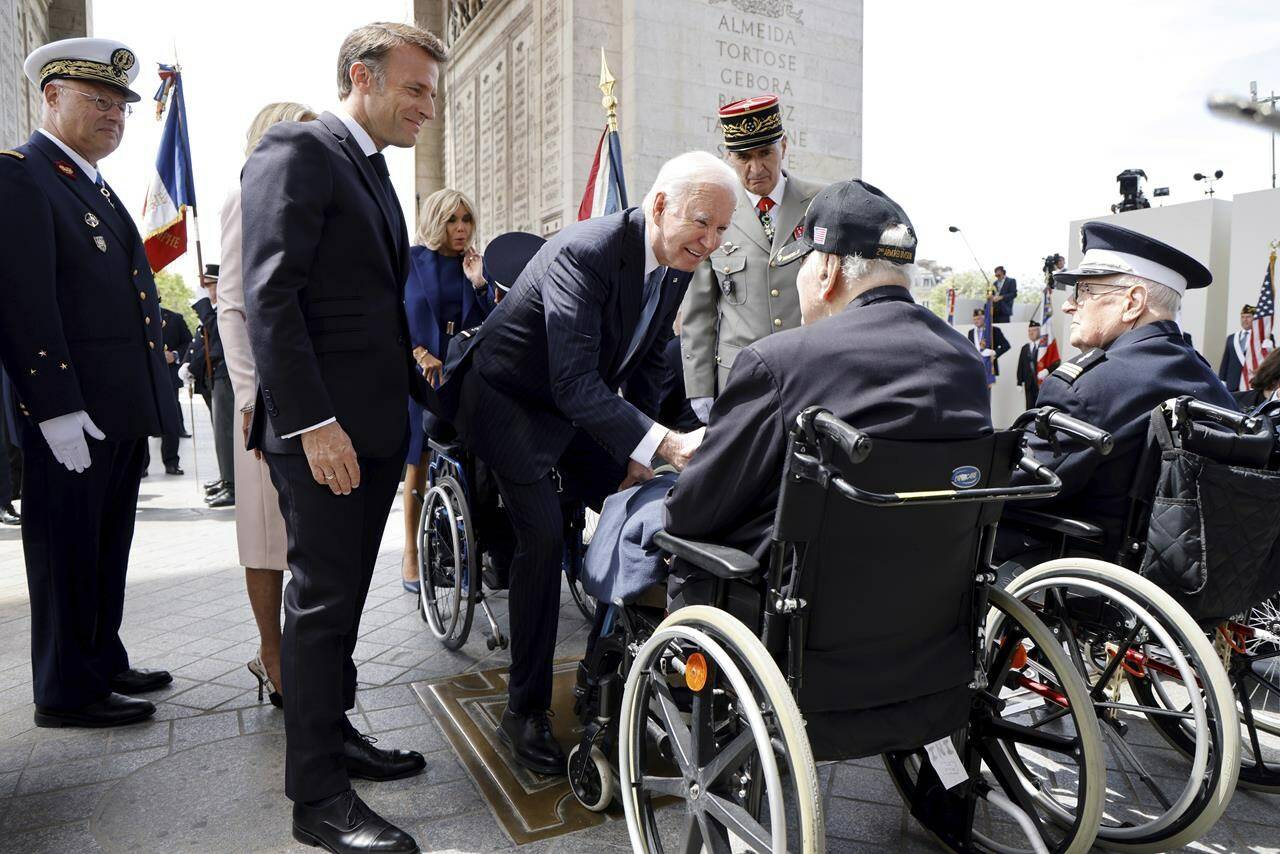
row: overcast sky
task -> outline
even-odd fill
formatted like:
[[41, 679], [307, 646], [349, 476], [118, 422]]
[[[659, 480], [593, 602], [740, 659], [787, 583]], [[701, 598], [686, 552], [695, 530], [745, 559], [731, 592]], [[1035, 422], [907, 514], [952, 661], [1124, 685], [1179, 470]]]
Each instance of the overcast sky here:
[[[1222, 198], [1271, 186], [1269, 136], [1210, 116], [1203, 105], [1209, 91], [1229, 90], [1245, 94], [1252, 79], [1264, 93], [1280, 85], [1280, 5], [1274, 0], [1085, 0], [991, 3], [944, 0], [866, 0], [864, 42], [863, 177], [900, 201], [920, 234], [920, 255], [960, 268], [974, 267], [965, 246], [946, 226], [961, 226], [984, 266], [1003, 264], [1025, 284], [1036, 280], [1043, 255], [1065, 251], [1070, 220], [1104, 213], [1119, 197], [1115, 175], [1126, 168], [1143, 168], [1151, 178], [1147, 190], [1168, 185], [1171, 203], [1194, 201], [1204, 192], [1191, 174], [1225, 170], [1217, 189]], [[184, 67], [206, 260], [218, 260], [217, 212], [240, 169], [245, 129], [260, 106], [274, 100], [300, 100], [319, 110], [334, 106], [333, 56], [345, 32], [372, 19], [409, 19], [410, 0], [365, 0], [358, 4], [286, 0], [169, 3], [156, 0], [93, 0], [94, 33], [127, 41], [137, 52], [143, 69], [136, 87], [143, 94], [121, 150], [103, 163], [104, 173], [137, 214], [153, 164], [160, 133], [149, 98], [157, 86], [154, 62], [171, 60], [176, 49]], [[391, 148], [388, 158], [401, 200], [413, 199], [412, 154]], [[182, 259], [172, 268], [189, 275], [195, 262]]]

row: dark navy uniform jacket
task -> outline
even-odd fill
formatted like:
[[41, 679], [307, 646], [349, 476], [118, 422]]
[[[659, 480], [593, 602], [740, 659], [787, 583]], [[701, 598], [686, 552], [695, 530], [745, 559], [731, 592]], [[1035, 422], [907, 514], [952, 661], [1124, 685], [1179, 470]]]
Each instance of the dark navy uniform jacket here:
[[974, 438], [991, 432], [990, 399], [982, 357], [966, 338], [926, 308], [914, 303], [905, 287], [877, 287], [854, 299], [842, 312], [815, 323], [768, 336], [739, 352], [725, 387], [713, 404], [705, 439], [673, 488], [666, 503], [666, 530], [681, 537], [728, 544], [762, 557], [767, 549], [782, 474], [787, 437], [800, 411], [818, 404], [871, 437], [920, 441]]
[[162, 306], [161, 310], [164, 346], [166, 350], [175, 354], [175, 361], [168, 365], [170, 375], [174, 388], [180, 388], [182, 384], [178, 377], [179, 367], [192, 341], [192, 334], [183, 316]]
[[0, 353], [26, 415], [36, 422], [84, 409], [110, 440], [125, 440], [178, 431], [178, 415], [163, 351], [162, 324], [155, 286], [140, 237], [123, 203], [113, 195], [115, 208], [56, 144], [38, 132], [14, 154], [0, 154], [0, 328]]
[[[1176, 322], [1160, 321], [1124, 333], [1107, 347], [1079, 355], [1060, 366], [1041, 386], [1036, 405], [1056, 407], [1073, 417], [1112, 433], [1114, 449], [1107, 457], [1077, 442], [1062, 441], [1060, 453], [1055, 454], [1048, 442], [1030, 435], [1028, 446], [1037, 459], [1051, 467], [1063, 481], [1062, 491], [1054, 498], [1027, 504], [1038, 510], [1091, 521], [1107, 531], [1106, 553], [1119, 545], [1128, 504], [1128, 495], [1145, 442], [1151, 413], [1161, 401], [1184, 395], [1238, 412], [1239, 408], [1208, 362], [1186, 342]], [[1014, 472], [1014, 484], [1026, 483], [1032, 478], [1019, 470]]]

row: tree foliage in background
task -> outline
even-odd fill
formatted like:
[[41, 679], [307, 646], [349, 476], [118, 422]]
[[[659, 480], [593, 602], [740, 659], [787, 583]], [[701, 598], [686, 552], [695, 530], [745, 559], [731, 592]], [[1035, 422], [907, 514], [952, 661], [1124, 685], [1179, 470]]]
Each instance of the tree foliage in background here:
[[192, 292], [181, 275], [170, 271], [162, 271], [154, 276], [161, 302], [163, 306], [182, 315], [187, 322], [189, 328], [193, 333], [200, 322], [190, 304], [194, 296]]
[[[988, 282], [979, 270], [968, 270], [949, 275], [931, 290], [925, 300], [925, 305], [936, 314], [945, 319], [947, 314], [946, 305], [947, 292], [949, 288], [956, 288], [958, 299], [969, 298], [984, 299], [988, 291]], [[1042, 296], [1042, 288], [1038, 286], [1030, 286], [1019, 281], [1016, 303], [1039, 303]], [[970, 318], [966, 318], [956, 320], [967, 324]]]

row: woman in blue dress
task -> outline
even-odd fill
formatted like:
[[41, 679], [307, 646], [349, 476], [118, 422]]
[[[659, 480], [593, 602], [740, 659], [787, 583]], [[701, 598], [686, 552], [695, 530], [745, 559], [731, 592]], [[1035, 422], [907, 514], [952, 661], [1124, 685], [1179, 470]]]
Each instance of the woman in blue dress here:
[[[494, 298], [484, 276], [482, 259], [472, 246], [476, 228], [474, 207], [462, 192], [446, 188], [433, 193], [424, 201], [419, 216], [415, 244], [411, 249], [411, 268], [405, 290], [405, 302], [414, 359], [431, 384], [438, 386], [451, 339], [460, 331], [479, 325], [494, 306]], [[405, 546], [402, 564], [402, 582], [405, 590], [417, 594], [419, 587], [416, 535], [421, 507], [413, 492], [424, 493], [428, 448], [422, 424], [423, 408], [409, 399], [410, 442], [406, 463], [404, 498]]]

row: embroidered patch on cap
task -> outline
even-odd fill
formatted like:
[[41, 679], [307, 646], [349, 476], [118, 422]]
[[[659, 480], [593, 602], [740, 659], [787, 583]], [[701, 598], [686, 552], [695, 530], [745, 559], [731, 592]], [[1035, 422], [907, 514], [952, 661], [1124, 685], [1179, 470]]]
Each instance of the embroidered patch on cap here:
[[819, 226], [814, 228], [814, 233], [813, 242], [818, 245], [824, 245], [827, 234], [827, 228]]

